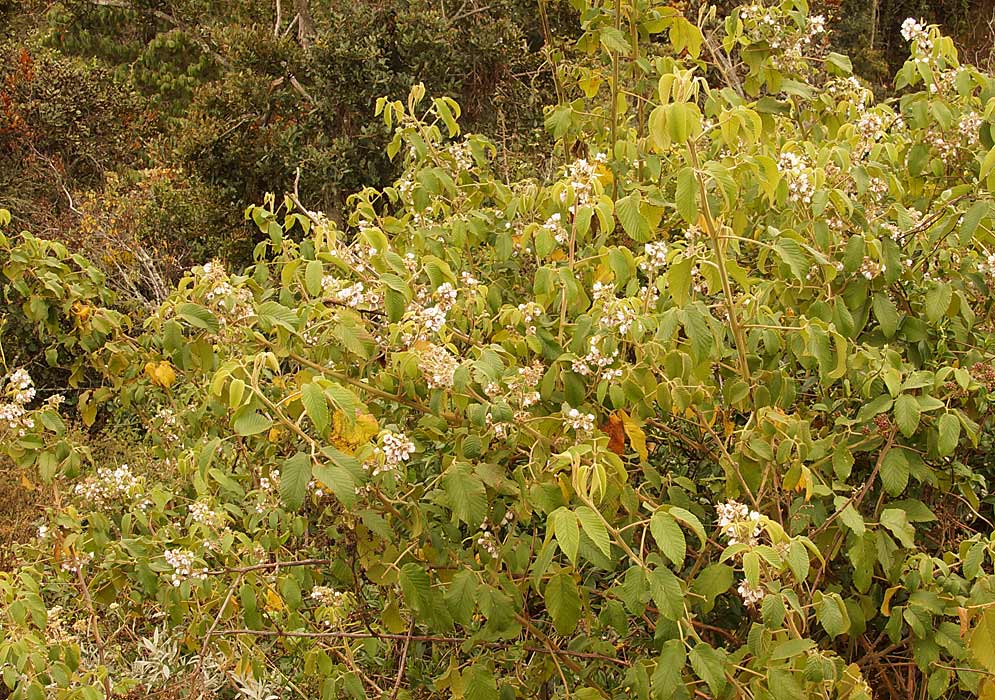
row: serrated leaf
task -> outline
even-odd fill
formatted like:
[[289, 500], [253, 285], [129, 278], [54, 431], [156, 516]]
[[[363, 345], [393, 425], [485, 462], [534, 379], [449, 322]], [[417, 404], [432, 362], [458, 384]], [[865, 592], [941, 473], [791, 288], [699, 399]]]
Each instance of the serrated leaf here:
[[679, 568], [683, 565], [686, 554], [686, 541], [682, 530], [673, 516], [663, 511], [656, 511], [650, 521], [650, 530], [662, 553], [675, 565]]
[[477, 664], [465, 671], [463, 675], [464, 688], [463, 695], [463, 700], [500, 700], [500, 695], [493, 674], [481, 665]]
[[788, 238], [780, 238], [775, 241], [773, 247], [783, 261], [791, 270], [793, 275], [799, 280], [804, 280], [809, 273], [811, 268], [811, 264], [798, 243], [792, 239]]
[[648, 222], [641, 212], [641, 197], [638, 191], [616, 201], [615, 206], [616, 213], [626, 233], [636, 242], [646, 242], [652, 237]]
[[313, 296], [318, 296], [322, 291], [323, 267], [321, 262], [317, 260], [309, 261], [305, 269], [305, 286], [309, 294]]
[[885, 508], [880, 515], [880, 523], [889, 530], [904, 547], [914, 549], [915, 545], [914, 534], [915, 536], [915, 529], [909, 522], [905, 511], [897, 508]]
[[886, 338], [892, 338], [895, 334], [900, 320], [897, 308], [888, 296], [882, 293], [878, 293], [874, 295], [872, 304], [875, 316], [882, 331]]
[[292, 331], [296, 331], [299, 321], [297, 314], [289, 308], [275, 301], [270, 300], [263, 303], [257, 308], [256, 313], [258, 318], [272, 325], [280, 326]]
[[479, 478], [471, 471], [470, 466], [464, 463], [458, 463], [449, 467], [443, 474], [441, 480], [442, 486], [454, 515], [460, 520], [473, 527], [479, 527], [486, 517], [487, 509], [486, 490]]
[[697, 676], [706, 682], [713, 696], [718, 697], [726, 689], [727, 681], [725, 674], [726, 666], [726, 654], [723, 650], [714, 648], [703, 642], [699, 642], [690, 652], [689, 657], [692, 668]]
[[566, 507], [561, 507], [551, 512], [548, 521], [548, 526], [553, 533], [558, 545], [571, 562], [576, 563], [580, 539], [580, 531], [576, 515]]
[[829, 636], [834, 638], [849, 631], [850, 625], [849, 616], [844, 603], [838, 594], [833, 593], [821, 595], [817, 592], [814, 600], [817, 618]]
[[895, 401], [893, 408], [896, 423], [905, 437], [911, 437], [916, 431], [920, 422], [921, 412], [919, 403], [914, 396], [906, 394], [902, 394]]
[[176, 315], [185, 321], [190, 325], [206, 330], [212, 333], [216, 333], [220, 327], [219, 321], [213, 313], [205, 307], [191, 303], [182, 303], [177, 305], [176, 310]]
[[464, 626], [471, 625], [473, 611], [476, 606], [476, 595], [478, 584], [477, 577], [471, 570], [462, 570], [453, 576], [444, 596], [448, 608], [456, 622]]
[[292, 512], [300, 509], [306, 495], [308, 484], [311, 478], [311, 458], [306, 454], [299, 452], [283, 462], [280, 474], [279, 487], [281, 498], [287, 510]]
[[844, 444], [840, 444], [834, 449], [832, 461], [834, 472], [838, 478], [845, 480], [849, 477], [854, 463], [854, 458], [848, 446]]
[[937, 323], [945, 317], [948, 309], [952, 300], [952, 290], [949, 284], [938, 282], [932, 285], [925, 295], [925, 314], [928, 320], [932, 323]]
[[600, 515], [590, 508], [586, 506], [579, 506], [576, 511], [577, 518], [585, 533], [594, 543], [599, 550], [607, 557], [611, 557], [611, 547], [610, 538], [604, 522]]
[[968, 645], [975, 660], [990, 673], [995, 673], [995, 607], [985, 607], [977, 624], [971, 632]]
[[908, 483], [910, 471], [908, 461], [903, 449], [892, 447], [884, 457], [880, 471], [880, 477], [885, 490], [890, 496], [897, 496], [904, 491]]
[[683, 598], [679, 579], [667, 567], [659, 566], [648, 573], [646, 577], [648, 582], [651, 596], [663, 616], [670, 620], [679, 620], [684, 613]]
[[678, 172], [676, 183], [675, 203], [679, 214], [688, 225], [696, 225], [698, 221], [697, 192], [697, 181], [693, 168], [687, 167]]
[[697, 536], [701, 545], [704, 546], [706, 542], [706, 536], [704, 528], [697, 516], [685, 509], [677, 506], [668, 506], [666, 512], [671, 516], [685, 525]]
[[315, 464], [312, 468], [312, 473], [315, 479], [330, 489], [337, 499], [347, 507], [354, 505], [356, 498], [356, 481], [348, 468], [334, 462], [330, 464]]
[[937, 426], [937, 452], [942, 457], [952, 454], [956, 448], [959, 441], [961, 424], [960, 426], [960, 421], [954, 413], [949, 412], [943, 414], [939, 419]]
[[398, 579], [405, 601], [411, 609], [417, 612], [426, 612], [431, 602], [431, 583], [428, 573], [418, 564], [412, 562], [401, 566]]
[[250, 436], [262, 433], [270, 429], [273, 425], [272, 419], [262, 415], [252, 409], [244, 409], [237, 412], [232, 422], [232, 426], [236, 433], [241, 436]]
[[309, 382], [301, 388], [301, 401], [305, 411], [318, 433], [321, 434], [325, 432], [329, 425], [330, 421], [330, 415], [327, 400], [324, 392], [322, 388], [313, 382]]
[[571, 576], [565, 572], [560, 572], [551, 578], [547, 584], [544, 593], [544, 600], [558, 634], [563, 635], [569, 635], [573, 633], [581, 616], [581, 600], [576, 584]]

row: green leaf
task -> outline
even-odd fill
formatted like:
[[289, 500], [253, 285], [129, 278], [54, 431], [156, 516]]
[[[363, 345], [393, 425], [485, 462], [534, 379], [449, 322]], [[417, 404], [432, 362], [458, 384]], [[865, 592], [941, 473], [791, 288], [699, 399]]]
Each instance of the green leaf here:
[[449, 467], [443, 474], [441, 479], [442, 487], [448, 499], [449, 505], [456, 517], [473, 528], [481, 525], [486, 517], [487, 509], [486, 491], [482, 482], [471, 470], [470, 465], [463, 463], [458, 463]]
[[700, 595], [710, 604], [719, 596], [724, 594], [732, 587], [734, 580], [733, 568], [725, 564], [712, 564], [703, 569], [691, 585], [691, 590]]
[[873, 298], [873, 306], [874, 314], [885, 337], [890, 338], [895, 335], [899, 322], [899, 315], [897, 309], [894, 304], [888, 296], [882, 293], [876, 293]]
[[600, 515], [592, 509], [586, 506], [579, 506], [576, 511], [577, 517], [585, 533], [594, 543], [601, 552], [607, 557], [611, 557], [611, 544], [609, 535], [604, 522]]
[[788, 238], [780, 238], [775, 241], [773, 247], [783, 261], [791, 270], [796, 279], [804, 281], [811, 269], [811, 264], [798, 243], [792, 239]]
[[273, 326], [280, 326], [285, 328], [290, 331], [296, 331], [299, 321], [297, 314], [289, 308], [275, 301], [270, 300], [265, 302], [258, 307], [256, 312], [259, 319]]
[[666, 512], [692, 530], [692, 531], [698, 538], [701, 545], [704, 546], [706, 542], [706, 536], [704, 528], [697, 516], [685, 509], [677, 506], [667, 506]]
[[838, 478], [845, 480], [849, 477], [854, 463], [854, 458], [847, 444], [841, 443], [834, 450], [832, 459], [834, 472]]
[[419, 564], [412, 562], [401, 567], [398, 579], [405, 601], [412, 610], [423, 613], [428, 611], [431, 601], [431, 582], [428, 574]]
[[935, 324], [942, 320], [945, 316], [952, 300], [952, 290], [949, 284], [938, 282], [932, 285], [925, 295], [925, 315], [930, 322]]
[[646, 242], [652, 237], [648, 222], [641, 212], [641, 196], [637, 190], [629, 195], [616, 201], [615, 206], [616, 213], [626, 233], [636, 242]]
[[495, 680], [491, 672], [479, 664], [475, 664], [465, 671], [463, 675], [464, 688], [463, 695], [463, 700], [500, 700], [500, 694]]
[[301, 401], [306, 413], [309, 417], [318, 433], [323, 434], [328, 427], [330, 420], [330, 415], [327, 400], [324, 392], [322, 388], [313, 382], [309, 382], [301, 388]]
[[673, 572], [663, 566], [658, 566], [647, 574], [647, 580], [649, 584], [650, 594], [661, 613], [666, 619], [675, 621], [681, 618], [684, 612], [683, 601], [683, 594], [681, 588], [680, 581]]
[[939, 419], [937, 427], [938, 434], [937, 443], [937, 453], [942, 457], [952, 454], [956, 448], [959, 441], [960, 431], [961, 426], [960, 421], [954, 413], [950, 412], [943, 414]]
[[787, 559], [788, 564], [796, 580], [800, 583], [804, 583], [808, 576], [810, 565], [810, 561], [809, 552], [806, 546], [800, 541], [794, 539], [789, 547]]
[[678, 568], [682, 567], [686, 554], [686, 541], [682, 530], [673, 516], [663, 511], [656, 511], [650, 521], [650, 530], [662, 553]]
[[316, 259], [308, 262], [305, 271], [305, 287], [310, 295], [317, 296], [321, 294], [322, 290], [323, 268], [322, 263]]
[[[329, 488], [339, 501], [347, 507], [354, 505], [356, 498], [356, 482], [350, 470], [341, 464], [337, 464], [334, 460], [331, 464], [313, 464], [312, 473], [315, 479]], [[329, 450], [335, 448], [327, 448], [322, 451], [326, 455]]]
[[569, 635], [573, 633], [581, 616], [581, 601], [576, 584], [571, 576], [566, 572], [560, 572], [551, 578], [545, 587], [544, 598], [547, 609], [551, 616], [557, 633], [561, 635]]
[[212, 312], [203, 306], [191, 303], [182, 303], [177, 305], [176, 310], [176, 315], [185, 321], [190, 325], [206, 330], [212, 333], [218, 332], [220, 325], [218, 320]]
[[693, 168], [687, 167], [679, 172], [677, 176], [675, 202], [678, 212], [687, 224], [696, 226], [698, 218], [698, 210], [696, 198], [697, 194], [697, 181]]
[[884, 457], [880, 471], [880, 477], [885, 491], [892, 496], [897, 496], [903, 492], [907, 486], [910, 472], [908, 461], [904, 449], [892, 447]]
[[692, 667], [696, 675], [706, 682], [713, 696], [720, 696], [728, 683], [725, 675], [726, 665], [726, 654], [724, 650], [714, 648], [703, 642], [699, 642], [690, 652], [689, 657]]
[[464, 626], [469, 626], [472, 622], [472, 615], [476, 605], [476, 596], [478, 584], [477, 576], [472, 571], [462, 570], [454, 575], [445, 593], [445, 600], [448, 608], [456, 622]]
[[311, 477], [311, 461], [310, 456], [302, 452], [298, 452], [283, 463], [280, 474], [279, 488], [281, 497], [288, 511], [296, 511], [300, 509], [306, 495], [307, 487]]
[[834, 638], [848, 631], [850, 627], [849, 616], [845, 604], [837, 593], [823, 594], [817, 591], [813, 599], [815, 605], [817, 618], [829, 636]]
[[810, 639], [790, 639], [776, 645], [771, 654], [771, 660], [785, 660], [799, 656], [815, 646], [815, 642]]
[[882, 511], [880, 518], [880, 523], [891, 531], [903, 546], [911, 549], [915, 549], [915, 528], [909, 523], [906, 511], [895, 508], [887, 508]]
[[548, 521], [548, 526], [554, 534], [557, 544], [571, 562], [576, 563], [580, 539], [580, 532], [577, 517], [574, 512], [565, 507], [559, 507], [550, 514]]
[[902, 394], [895, 401], [893, 408], [896, 423], [905, 437], [910, 437], [915, 433], [920, 421], [921, 412], [919, 403], [915, 397], [907, 394]]
[[971, 632], [968, 645], [975, 660], [990, 673], [995, 673], [995, 607], [985, 607], [977, 624]]
[[233, 418], [232, 426], [236, 433], [241, 436], [250, 436], [265, 432], [271, 428], [273, 424], [272, 419], [262, 415], [251, 408], [247, 407], [238, 411]]

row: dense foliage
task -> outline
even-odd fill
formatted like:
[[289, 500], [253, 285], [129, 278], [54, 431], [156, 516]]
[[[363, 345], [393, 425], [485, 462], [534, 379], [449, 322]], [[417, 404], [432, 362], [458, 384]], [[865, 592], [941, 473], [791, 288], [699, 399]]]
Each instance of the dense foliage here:
[[[36, 352], [7, 352], [0, 442], [28, 484], [50, 495], [45, 519], [14, 571], [0, 573], [0, 674], [14, 698], [146, 697], [154, 693], [226, 698], [796, 698], [995, 697], [995, 626], [990, 455], [995, 376], [992, 324], [995, 79], [959, 60], [950, 39], [910, 18], [900, 29], [912, 52], [895, 79], [899, 97], [878, 103], [843, 55], [829, 52], [825, 21], [797, 0], [743, 6], [724, 19], [704, 11], [690, 19], [662, 2], [576, 3], [582, 22], [575, 53], [550, 55], [559, 103], [546, 111], [554, 174], [507, 178], [492, 139], [461, 132], [458, 102], [415, 85], [405, 102], [383, 97], [375, 106], [400, 176], [387, 187], [360, 189], [339, 224], [290, 191], [244, 212], [261, 239], [244, 271], [213, 261], [197, 264], [148, 312], [129, 311], [93, 261], [28, 233], [0, 237], [7, 322], [32, 335]], [[41, 373], [64, 377], [69, 399], [35, 390]]]

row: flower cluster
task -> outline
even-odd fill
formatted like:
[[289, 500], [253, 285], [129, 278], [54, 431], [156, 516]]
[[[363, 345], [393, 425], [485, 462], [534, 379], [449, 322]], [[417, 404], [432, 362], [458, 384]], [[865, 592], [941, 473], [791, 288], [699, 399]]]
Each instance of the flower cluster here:
[[170, 582], [175, 587], [180, 586], [184, 580], [190, 579], [197, 580], [206, 580], [207, 576], [207, 568], [195, 568], [196, 557], [193, 553], [187, 550], [177, 549], [166, 549], [163, 555], [166, 562], [173, 570], [170, 576]]
[[334, 606], [340, 604], [345, 598], [346, 594], [329, 586], [318, 585], [313, 587], [309, 596], [313, 600], [324, 606]]
[[614, 349], [610, 354], [605, 354], [601, 348], [603, 336], [591, 336], [589, 343], [589, 351], [584, 357], [573, 360], [572, 365], [573, 371], [583, 376], [597, 374], [604, 380], [610, 380], [622, 375], [621, 369], [610, 369], [617, 360], [619, 355], [619, 349]]
[[445, 152], [453, 161], [457, 167], [457, 172], [465, 170], [470, 170], [474, 167], [475, 163], [469, 143], [465, 141], [459, 142], [454, 141], [446, 147]]
[[789, 198], [794, 202], [799, 202], [806, 205], [811, 203], [815, 190], [814, 184], [810, 178], [806, 161], [804, 157], [789, 151], [781, 152], [778, 164], [778, 169], [785, 178], [788, 184]]
[[69, 573], [78, 573], [82, 571], [84, 567], [94, 559], [94, 552], [84, 552], [66, 558], [62, 561], [61, 566], [62, 570]]
[[429, 389], [448, 389], [453, 387], [454, 374], [459, 365], [457, 359], [445, 348], [435, 344], [429, 343], [427, 347], [419, 349], [419, 357], [418, 362], [419, 368], [426, 379]]
[[826, 37], [826, 18], [822, 15], [814, 15], [807, 17], [804, 26], [793, 30], [788, 30], [790, 18], [775, 16], [776, 7], [767, 7], [760, 3], [752, 3], [739, 8], [740, 16], [750, 36], [756, 40], [766, 40], [772, 49], [781, 52], [772, 57], [774, 64], [781, 70], [807, 71], [809, 67], [805, 54], [824, 45]]
[[747, 606], [753, 607], [762, 602], [765, 596], [765, 592], [761, 587], [754, 588], [744, 579], [737, 588], [737, 591]]
[[219, 261], [215, 260], [206, 263], [194, 274], [205, 284], [208, 290], [204, 297], [205, 302], [214, 310], [220, 323], [224, 325], [241, 321], [253, 314], [251, 291], [244, 287], [236, 287], [231, 284], [225, 266]]
[[650, 242], [645, 244], [644, 249], [644, 257], [638, 264], [640, 270], [651, 276], [656, 274], [663, 270], [667, 264], [667, 256], [669, 251], [666, 242]]
[[223, 524], [224, 518], [222, 514], [212, 509], [209, 504], [199, 501], [195, 501], [189, 507], [188, 511], [191, 517], [194, 522], [210, 528], [220, 528]]
[[497, 531], [510, 525], [514, 519], [514, 511], [508, 510], [497, 527], [493, 527], [488, 519], [485, 519], [480, 526], [480, 534], [476, 540], [476, 544], [484, 550], [490, 557], [495, 559], [499, 557], [498, 541], [496, 533]]
[[[409, 460], [416, 448], [413, 442], [403, 433], [394, 433], [386, 430], [381, 436], [380, 443], [374, 450], [375, 454], [382, 457], [382, 461], [375, 466], [372, 473], [374, 477], [387, 472], [398, 470], [401, 464]], [[364, 463], [364, 468], [369, 469], [369, 465]]]
[[632, 307], [629, 301], [625, 299], [617, 299], [613, 296], [611, 300], [605, 305], [601, 315], [600, 322], [601, 326], [606, 329], [615, 329], [621, 335], [627, 334], [636, 318], [636, 312]]
[[561, 245], [565, 245], [569, 239], [568, 233], [561, 223], [561, 213], [555, 212], [545, 221], [542, 227], [552, 233], [555, 241]]
[[34, 428], [34, 419], [29, 415], [26, 407], [34, 398], [36, 394], [32, 379], [25, 369], [16, 369], [6, 380], [4, 393], [10, 398], [9, 402], [0, 404], [0, 427], [4, 427], [22, 437], [26, 435], [27, 431]]
[[885, 264], [876, 261], [866, 256], [865, 256], [859, 269], [860, 274], [867, 280], [871, 280], [885, 273], [887, 268]]
[[529, 334], [534, 334], [536, 331], [535, 321], [542, 315], [543, 309], [540, 305], [534, 302], [529, 302], [524, 304], [519, 304], [517, 308], [521, 312], [523, 317], [522, 321], [525, 325]]
[[[589, 161], [585, 159], [578, 159], [567, 167], [566, 176], [569, 180], [569, 188], [574, 196], [573, 203], [569, 209], [571, 213], [576, 212], [577, 208], [590, 204], [593, 198], [594, 190], [594, 184], [596, 180], [598, 168], [607, 162], [607, 156], [603, 153], [598, 153]], [[567, 201], [567, 192], [565, 189], [561, 194], [561, 201]]]
[[734, 500], [731, 500], [723, 504], [718, 505], [716, 509], [718, 517], [717, 524], [722, 534], [727, 538], [730, 546], [741, 542], [755, 547], [759, 542], [759, 537], [761, 533], [760, 513], [754, 510], [750, 510], [747, 506]]
[[901, 36], [905, 41], [913, 43], [921, 53], [931, 53], [933, 46], [933, 42], [929, 35], [926, 27], [918, 20], [912, 17], [908, 17], [903, 22], [901, 26]]
[[113, 470], [108, 468], [99, 468], [96, 475], [88, 478], [75, 486], [74, 493], [84, 500], [97, 505], [104, 505], [114, 501], [132, 499], [142, 493], [142, 485], [140, 479], [132, 473], [129, 465], [123, 464]]
[[594, 430], [595, 418], [594, 414], [588, 413], [583, 413], [577, 409], [565, 405], [563, 409], [563, 414], [567, 425], [579, 433], [588, 433]]

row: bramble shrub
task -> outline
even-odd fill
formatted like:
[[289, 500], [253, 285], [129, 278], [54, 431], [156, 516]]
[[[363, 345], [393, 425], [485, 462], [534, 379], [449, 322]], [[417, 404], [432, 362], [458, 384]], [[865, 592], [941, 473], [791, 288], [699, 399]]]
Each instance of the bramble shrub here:
[[[263, 238], [244, 272], [213, 261], [194, 267], [151, 315], [128, 318], [92, 263], [26, 234], [0, 238], [9, 313], [34, 328], [48, 364], [68, 371], [73, 402], [33, 396], [30, 365], [13, 369], [3, 385], [3, 448], [52, 498], [36, 540], [20, 547], [21, 567], [0, 575], [2, 681], [16, 698], [142, 697], [162, 691], [221, 698], [750, 698], [993, 697], [995, 623], [990, 459], [995, 371], [992, 325], [995, 81], [959, 62], [950, 39], [910, 18], [901, 28], [912, 54], [897, 76], [898, 99], [876, 104], [843, 56], [825, 51], [824, 23], [799, 0], [743, 7], [719, 23], [705, 11], [692, 22], [661, 2], [577, 2], [583, 27], [576, 62], [553, 57], [560, 102], [545, 115], [560, 166], [554, 176], [508, 182], [496, 175], [492, 141], [460, 132], [457, 102], [414, 88], [405, 102], [381, 99], [375, 111], [393, 137], [387, 152], [404, 170], [392, 185], [356, 193], [340, 227], [290, 194], [246, 211]], [[70, 435], [59, 414], [130, 437], [128, 465], [109, 461], [99, 443]]]

